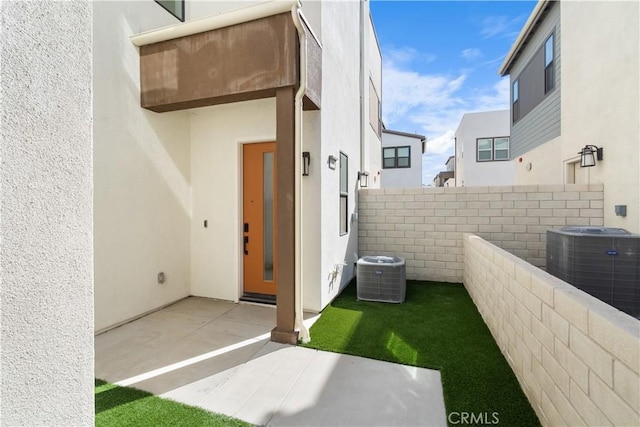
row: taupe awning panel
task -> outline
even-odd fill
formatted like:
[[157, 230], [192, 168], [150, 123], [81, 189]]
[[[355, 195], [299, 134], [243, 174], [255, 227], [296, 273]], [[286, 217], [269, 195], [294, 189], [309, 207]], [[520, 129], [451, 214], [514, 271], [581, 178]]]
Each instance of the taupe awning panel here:
[[227, 27], [140, 47], [141, 97], [141, 107], [158, 112], [171, 111], [275, 96], [277, 88], [297, 86], [299, 82], [298, 47], [298, 36], [290, 14], [285, 13]]
[[303, 100], [303, 110], [319, 110], [321, 106], [322, 69], [322, 49], [313, 35], [307, 26], [303, 23], [303, 27], [306, 34], [306, 85], [305, 96]]

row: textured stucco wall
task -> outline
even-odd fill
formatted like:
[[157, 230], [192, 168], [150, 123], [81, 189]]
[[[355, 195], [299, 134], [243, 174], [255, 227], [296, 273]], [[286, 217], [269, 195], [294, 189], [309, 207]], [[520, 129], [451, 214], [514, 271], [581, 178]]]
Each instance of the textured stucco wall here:
[[[511, 161], [515, 166], [515, 185], [551, 185], [563, 182], [563, 170], [560, 155], [562, 144], [562, 137], [557, 137], [515, 158]], [[579, 180], [574, 183], [588, 183], [588, 181], [583, 181]]]
[[422, 143], [420, 138], [411, 137], [383, 132], [382, 143], [382, 148], [389, 147], [394, 147], [411, 146], [411, 151], [410, 156], [411, 167], [407, 168], [392, 168], [382, 169], [381, 176], [380, 188], [422, 188]]
[[[207, 107], [191, 110], [191, 164], [192, 218], [190, 230], [191, 236], [191, 295], [237, 301], [242, 292], [243, 282], [243, 259], [241, 242], [242, 218], [242, 145], [248, 143], [276, 141], [276, 117], [275, 98], [257, 100]], [[247, 125], [247, 117], [251, 117], [251, 124]], [[203, 227], [206, 219], [209, 226]]]
[[[187, 296], [190, 290], [190, 224], [191, 220], [190, 115], [186, 112], [156, 113], [140, 108], [139, 51], [129, 40], [130, 35], [144, 29], [155, 28], [177, 21], [158, 4], [150, 2], [95, 2], [93, 31], [94, 95], [94, 164], [95, 206], [94, 227], [95, 249], [95, 329], [99, 331]], [[159, 272], [166, 273], [166, 282], [160, 285], [156, 279]]]
[[[382, 83], [382, 60], [381, 53], [375, 31], [374, 24], [370, 15], [365, 19], [367, 23], [367, 30], [365, 40], [365, 54], [364, 59], [369, 71], [364, 70], [364, 77], [365, 89], [363, 92], [363, 101], [365, 106], [370, 105], [367, 74], [372, 82], [381, 102], [383, 102]], [[369, 172], [369, 177], [368, 188], [380, 188], [381, 182], [382, 164], [381, 166], [382, 144], [381, 138], [367, 120], [363, 122], [366, 141], [364, 148], [362, 170]], [[365, 108], [365, 119], [366, 117], [366, 106]]]
[[[607, 190], [604, 201], [605, 225], [624, 228], [635, 233], [640, 233], [640, 160], [638, 150], [640, 135], [640, 2], [611, 1], [607, 2], [562, 2], [563, 50], [562, 129], [561, 157], [564, 164], [578, 160], [577, 152], [588, 143], [603, 148], [603, 161], [586, 170], [586, 183], [605, 183]], [[627, 217], [616, 216], [614, 205], [627, 205]], [[608, 84], [593, 84], [604, 81]]]
[[[468, 113], [464, 115], [456, 131], [456, 186], [494, 186], [515, 185], [515, 165], [513, 161], [495, 161], [477, 162], [477, 138], [508, 137], [510, 132], [510, 110], [499, 110], [486, 112]], [[515, 158], [510, 155], [510, 160]]]
[[[355, 272], [354, 266], [356, 261], [358, 224], [350, 214], [356, 212], [357, 173], [360, 167], [360, 78], [359, 73], [360, 63], [360, 53], [359, 4], [355, 2], [322, 2], [323, 78], [322, 82], [321, 141], [319, 156], [321, 163], [321, 168], [311, 170], [312, 175], [318, 174], [321, 181], [321, 204], [322, 214], [319, 231], [321, 252], [321, 307], [326, 306], [352, 278]], [[340, 151], [348, 156], [348, 205], [349, 219], [348, 234], [340, 237], [340, 202], [339, 193], [340, 161], [336, 161], [335, 170], [329, 168], [327, 162], [330, 155], [340, 159]], [[365, 117], [368, 122], [368, 108]], [[369, 99], [365, 97], [365, 106]], [[312, 238], [307, 234], [304, 238]], [[312, 153], [312, 157], [318, 154]]]
[[1, 6], [0, 47], [1, 66], [1, 176], [2, 188], [1, 207], [2, 229], [1, 347], [0, 425], [93, 425], [93, 320], [92, 165], [92, 98], [91, 29], [92, 7], [90, 2], [3, 2]]

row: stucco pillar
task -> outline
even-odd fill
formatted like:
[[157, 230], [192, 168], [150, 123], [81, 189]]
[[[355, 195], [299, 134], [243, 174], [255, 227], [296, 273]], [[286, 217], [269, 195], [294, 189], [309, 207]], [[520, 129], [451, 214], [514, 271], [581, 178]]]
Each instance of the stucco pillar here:
[[0, 6], [0, 152], [2, 164], [0, 171], [1, 210], [0, 363], [0, 425], [94, 425], [93, 381], [93, 322], [92, 151], [92, 5], [89, 1], [55, 2], [1, 1]]
[[276, 128], [277, 166], [276, 171], [278, 192], [277, 197], [276, 244], [277, 258], [276, 262], [277, 286], [277, 324], [271, 333], [271, 340], [284, 343], [297, 344], [298, 334], [295, 330], [295, 177], [295, 109], [295, 91], [293, 87], [287, 87], [276, 90]]

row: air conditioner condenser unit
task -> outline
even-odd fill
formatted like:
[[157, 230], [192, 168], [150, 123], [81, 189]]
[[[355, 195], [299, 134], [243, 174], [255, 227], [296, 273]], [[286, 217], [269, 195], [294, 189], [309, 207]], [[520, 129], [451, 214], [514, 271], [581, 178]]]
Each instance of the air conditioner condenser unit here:
[[357, 262], [357, 297], [359, 300], [383, 302], [400, 303], [404, 302], [406, 293], [406, 267], [405, 260], [399, 257], [381, 256], [367, 256], [360, 258]]

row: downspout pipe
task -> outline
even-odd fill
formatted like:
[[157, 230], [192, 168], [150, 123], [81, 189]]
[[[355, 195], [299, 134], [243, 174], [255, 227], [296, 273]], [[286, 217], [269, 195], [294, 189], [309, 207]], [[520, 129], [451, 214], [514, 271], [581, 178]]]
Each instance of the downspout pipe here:
[[365, 96], [366, 92], [365, 63], [365, 4], [367, 0], [359, 0], [360, 14], [360, 59], [359, 63], [360, 95], [360, 167], [359, 171], [365, 171], [365, 155], [364, 151], [365, 147], [365, 135], [367, 131], [365, 117]]
[[302, 188], [301, 167], [302, 146], [303, 142], [302, 103], [306, 88], [306, 78], [307, 74], [306, 57], [306, 33], [303, 27], [300, 5], [297, 4], [291, 8], [292, 19], [298, 33], [300, 50], [300, 83], [299, 88], [295, 96], [295, 117], [294, 121], [295, 125], [294, 135], [295, 141], [295, 187], [297, 196], [295, 206], [295, 265], [296, 269], [295, 276], [295, 326], [299, 333], [299, 339], [304, 343], [310, 342], [310, 336], [304, 322], [302, 303], [303, 299], [302, 288], [303, 267], [302, 262], [303, 257], [302, 236], [303, 232], [302, 221], [302, 210], [304, 193]]

